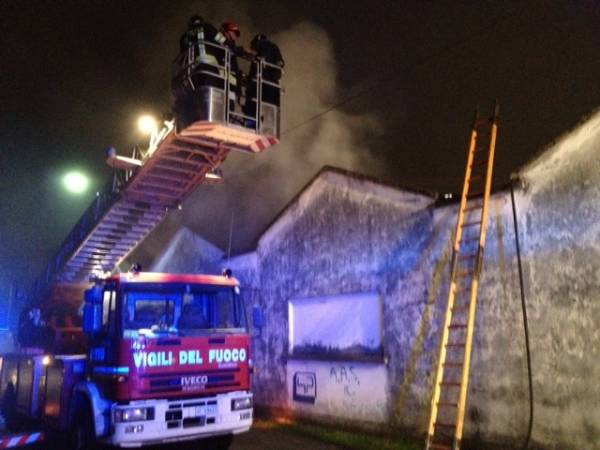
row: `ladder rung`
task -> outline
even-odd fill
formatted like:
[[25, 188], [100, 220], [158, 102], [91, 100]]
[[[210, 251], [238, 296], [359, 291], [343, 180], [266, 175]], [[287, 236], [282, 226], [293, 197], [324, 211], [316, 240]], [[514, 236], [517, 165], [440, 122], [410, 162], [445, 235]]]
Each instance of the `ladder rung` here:
[[481, 167], [488, 163], [488, 161], [486, 158], [485, 160], [475, 161], [474, 160], [471, 164], [471, 168], [476, 167]]
[[435, 422], [435, 426], [438, 427], [451, 428], [455, 428], [456, 426], [456, 424], [450, 424], [439, 422]]
[[471, 175], [471, 178], [470, 176], [469, 182], [473, 181], [474, 180], [479, 180], [483, 179], [483, 178], [481, 174], [476, 174], [478, 175]]
[[461, 383], [459, 382], [441, 382], [440, 385], [442, 386], [459, 387], [461, 386]]
[[471, 222], [467, 222], [461, 225], [462, 228], [470, 227], [473, 226], [478, 225], [482, 223], [482, 221], [473, 221]]
[[475, 272], [474, 271], [466, 270], [468, 271], [459, 272], [458, 275], [460, 277], [464, 277], [466, 275], [474, 275]]
[[466, 254], [460, 255], [458, 256], [458, 260], [468, 260], [473, 259], [477, 257], [478, 253], [472, 253], [470, 254]]
[[483, 208], [483, 205], [481, 204], [477, 205], [473, 205], [475, 206], [465, 207], [467, 208], [463, 209], [463, 212], [466, 212], [474, 210], [481, 209]]
[[446, 347], [464, 347], [466, 346], [466, 342], [454, 342], [452, 343], [448, 343], [447, 342]]
[[453, 308], [452, 309], [453, 313], [460, 312], [468, 311], [470, 309], [467, 307], [455, 307]]
[[450, 367], [461, 367], [465, 364], [461, 362], [454, 362], [450, 361], [452, 362], [444, 362], [444, 365]]
[[457, 402], [439, 401], [438, 404], [438, 406], [448, 407], [452, 407], [454, 408], [458, 407], [458, 403]]
[[461, 243], [473, 242], [480, 241], [480, 237], [477, 237], [473, 238], [461, 239], [460, 242]]
[[479, 191], [471, 194], [467, 194], [467, 199], [478, 197], [482, 196], [484, 193], [483, 191]]
[[471, 291], [472, 288], [471, 285], [466, 285], [468, 286], [462, 286], [461, 288], [457, 289], [456, 293], [459, 294], [465, 292], [467, 292]]
[[483, 126], [488, 126], [492, 124], [492, 120], [489, 118], [480, 118], [482, 119], [477, 119], [474, 124], [474, 128], [477, 128]]
[[453, 324], [449, 326], [449, 329], [454, 329], [467, 328], [468, 326], [468, 324]]
[[452, 447], [447, 445], [437, 444], [430, 444], [429, 447], [430, 449], [435, 450], [452, 450]]

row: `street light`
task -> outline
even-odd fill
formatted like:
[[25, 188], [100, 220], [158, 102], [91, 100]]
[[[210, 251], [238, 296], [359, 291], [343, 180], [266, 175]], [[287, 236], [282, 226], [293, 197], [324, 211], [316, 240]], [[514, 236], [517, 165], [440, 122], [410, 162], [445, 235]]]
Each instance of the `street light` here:
[[89, 179], [82, 173], [77, 171], [73, 171], [66, 174], [63, 178], [63, 184], [68, 191], [75, 194], [80, 194], [86, 191], [89, 185]]
[[146, 135], [151, 135], [158, 130], [158, 122], [153, 116], [149, 115], [141, 115], [138, 120], [138, 128], [140, 132]]

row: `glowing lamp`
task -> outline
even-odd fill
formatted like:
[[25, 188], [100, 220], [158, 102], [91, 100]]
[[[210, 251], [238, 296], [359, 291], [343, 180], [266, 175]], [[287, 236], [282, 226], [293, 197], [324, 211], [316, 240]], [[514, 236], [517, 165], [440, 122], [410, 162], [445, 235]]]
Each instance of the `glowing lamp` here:
[[87, 177], [83, 174], [79, 172], [74, 171], [66, 174], [63, 178], [63, 184], [68, 191], [76, 194], [80, 194], [86, 191], [89, 185], [89, 181]]
[[158, 123], [155, 118], [150, 115], [142, 115], [138, 120], [138, 128], [141, 133], [148, 135], [155, 133], [158, 129]]

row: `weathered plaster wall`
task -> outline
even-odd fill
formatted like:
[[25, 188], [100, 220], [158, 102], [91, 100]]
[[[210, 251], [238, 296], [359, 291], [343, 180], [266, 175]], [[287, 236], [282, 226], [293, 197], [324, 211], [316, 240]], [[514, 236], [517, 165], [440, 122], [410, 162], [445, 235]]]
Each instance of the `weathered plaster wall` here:
[[382, 364], [338, 361], [323, 361], [295, 360], [289, 359], [287, 363], [287, 385], [288, 407], [296, 413], [301, 413], [313, 416], [321, 416], [327, 419], [333, 418], [363, 422], [386, 423], [389, 417], [389, 396], [388, 375], [386, 366]]
[[[260, 242], [255, 270], [263, 288], [272, 292], [254, 298], [267, 312], [267, 327], [258, 341], [267, 352], [259, 361], [267, 373], [257, 384], [266, 403], [284, 406], [290, 397], [282, 398], [287, 334], [285, 307], [287, 300], [298, 295], [318, 295], [377, 289], [384, 297], [385, 344], [389, 385], [388, 409], [390, 423], [424, 432], [429, 412], [429, 401], [437, 354], [437, 343], [448, 289], [449, 243], [456, 219], [456, 207], [404, 211], [391, 201], [381, 209], [360, 201], [355, 203], [343, 184], [322, 193], [313, 192], [290, 209], [283, 224], [277, 223]], [[573, 132], [567, 134], [519, 173], [528, 186], [525, 191], [517, 189], [516, 196], [531, 333], [536, 417], [533, 433], [534, 441], [549, 448], [599, 448], [600, 401], [598, 347], [600, 313], [600, 121], [598, 115]], [[519, 442], [526, 436], [529, 404], [524, 339], [510, 194], [506, 191], [493, 197], [480, 297], [466, 433], [474, 442], [489, 441]]]
[[521, 171], [521, 175], [528, 187], [518, 201], [524, 229], [525, 264], [532, 326], [537, 414], [534, 437], [549, 445], [555, 442], [555, 448], [600, 448], [600, 293], [600, 113], [596, 115], [575, 130], [563, 137], [540, 157]]
[[[600, 344], [600, 113], [579, 127], [562, 137], [539, 157], [519, 172], [526, 189], [516, 191], [516, 198], [529, 320], [534, 381], [535, 415], [532, 440], [548, 449], [600, 449]], [[485, 441], [513, 442], [516, 449], [526, 436], [529, 407], [525, 348], [510, 192], [503, 192], [493, 197], [480, 294], [465, 434], [479, 443]], [[428, 411], [434, 365], [428, 360], [436, 358], [435, 351], [429, 353], [426, 339], [417, 366], [418, 377], [428, 378], [427, 392], [417, 391], [416, 402], [422, 401], [422, 410]], [[444, 219], [450, 208], [436, 208], [434, 223], [445, 223], [438, 231], [452, 229], [456, 219], [454, 210]], [[447, 278], [439, 290], [432, 283], [429, 298], [441, 305], [446, 301]], [[437, 336], [442, 315], [439, 307], [435, 307], [428, 326]], [[432, 239], [443, 249], [448, 236], [439, 234]], [[424, 422], [417, 422], [417, 427], [424, 431]], [[426, 313], [420, 319], [425, 323]]]
[[[451, 239], [456, 219], [456, 206], [433, 207], [429, 197], [396, 190], [335, 171], [325, 171], [308, 187], [262, 237], [255, 253], [232, 259], [231, 265], [243, 284], [248, 307], [259, 306], [265, 314], [265, 327], [254, 330], [255, 390], [256, 402], [295, 410], [307, 414], [324, 414], [342, 420], [365, 420], [365, 415], [342, 412], [338, 406], [331, 370], [337, 363], [354, 371], [360, 364], [352, 361], [300, 361], [288, 359], [287, 301], [294, 298], [373, 292], [383, 297], [384, 319], [383, 341], [386, 360], [371, 369], [380, 374], [371, 399], [364, 395], [363, 409], [378, 405], [383, 391], [387, 402], [382, 414], [370, 414], [371, 420], [425, 432], [443, 313], [447, 296]], [[518, 173], [526, 187], [516, 192], [533, 362], [535, 406], [534, 441], [548, 449], [600, 449], [600, 137], [600, 113], [560, 139]], [[480, 294], [465, 434], [481, 449], [481, 442], [500, 441], [518, 446], [527, 433], [528, 391], [523, 328], [510, 193], [502, 192], [493, 197]], [[294, 404], [290, 376], [299, 371], [317, 373], [335, 400], [322, 399], [327, 405]]]
[[[266, 324], [255, 341], [255, 358], [258, 371], [255, 380], [257, 402], [286, 408], [291, 407], [288, 378], [290, 371], [287, 352], [288, 345], [287, 304], [290, 299], [377, 291], [384, 298], [384, 343], [387, 365], [381, 362], [378, 370], [387, 376], [375, 380], [374, 392], [384, 391], [388, 397], [398, 389], [401, 372], [395, 367], [402, 367], [409, 351], [403, 343], [410, 341], [408, 334], [413, 332], [415, 319], [419, 316], [420, 305], [399, 302], [404, 290], [415, 285], [425, 293], [429, 281], [424, 273], [412, 280], [417, 268], [430, 265], [425, 263], [432, 254], [422, 255], [430, 239], [433, 215], [432, 198], [423, 195], [404, 192], [333, 172], [324, 172], [260, 240], [254, 265], [232, 264], [237, 274], [248, 270], [255, 273], [255, 287], [254, 305], [263, 308]], [[394, 407], [389, 401], [382, 413], [370, 415], [372, 421], [387, 421]], [[312, 362], [318, 372], [328, 372], [330, 362]], [[356, 408], [356, 414], [341, 414], [359, 420], [369, 420]], [[347, 360], [348, 365], [359, 372], [360, 365]], [[375, 395], [372, 407], [382, 410]], [[315, 414], [322, 414], [323, 410], [316, 407]], [[370, 408], [367, 402], [362, 408]]]

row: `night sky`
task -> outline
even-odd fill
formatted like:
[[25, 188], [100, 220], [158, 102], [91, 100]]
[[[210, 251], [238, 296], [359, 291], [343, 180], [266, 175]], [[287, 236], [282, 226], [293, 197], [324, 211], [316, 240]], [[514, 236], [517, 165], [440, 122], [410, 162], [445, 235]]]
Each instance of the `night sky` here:
[[[2, 194], [0, 205], [0, 296], [12, 281], [24, 288], [38, 275], [111, 172], [104, 162], [106, 148], [113, 145], [125, 155], [134, 144], [144, 142], [134, 128], [139, 113], [169, 111], [171, 61], [177, 54], [179, 37], [190, 15], [197, 12], [216, 24], [227, 19], [240, 22], [243, 44], [261, 30], [281, 45], [287, 68], [282, 145], [259, 156], [231, 155], [224, 167], [225, 185], [201, 188], [153, 234], [140, 253], [151, 256], [180, 225], [187, 226], [226, 249], [230, 222], [234, 216], [233, 253], [251, 250], [258, 234], [325, 163], [374, 176], [385, 182], [440, 192], [460, 189], [473, 111], [478, 104], [487, 112], [497, 97], [502, 109], [495, 182], [498, 187], [507, 183], [509, 174], [600, 105], [600, 1], [506, 1], [287, 1], [205, 2], [183, 1], [0, 1], [0, 187]], [[59, 180], [70, 167], [85, 171], [94, 182], [86, 196], [66, 194]]]

